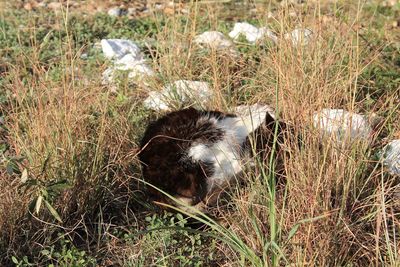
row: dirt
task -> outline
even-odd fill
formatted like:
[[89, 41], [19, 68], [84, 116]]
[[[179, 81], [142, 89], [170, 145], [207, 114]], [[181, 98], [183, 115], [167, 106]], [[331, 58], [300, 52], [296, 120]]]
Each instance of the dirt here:
[[25, 9], [29, 11], [34, 11], [40, 9], [45, 9], [57, 12], [64, 8], [64, 9], [68, 8], [70, 12], [78, 12], [90, 14], [101, 12], [107, 13], [107, 11], [113, 8], [119, 8], [123, 11], [122, 13], [132, 18], [148, 16], [155, 11], [162, 12], [167, 15], [172, 15], [178, 13], [183, 13], [187, 12], [186, 6], [189, 4], [184, 1], [177, 2], [171, 1], [140, 0], [129, 1], [115, 0], [106, 0], [98, 1], [92, 0], [82, 1], [64, 0], [58, 1], [36, 0], [26, 0], [12, 5], [15, 7]]

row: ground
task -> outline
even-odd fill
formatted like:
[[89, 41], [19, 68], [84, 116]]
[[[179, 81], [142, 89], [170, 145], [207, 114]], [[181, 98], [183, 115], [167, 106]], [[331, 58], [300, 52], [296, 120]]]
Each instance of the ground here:
[[[396, 266], [400, 264], [399, 177], [389, 174], [380, 161], [383, 148], [389, 141], [400, 137], [400, 20], [400, 4], [396, 1], [239, 1], [21, 1], [0, 3], [0, 165], [0, 265], [5, 266], [249, 266], [313, 265], [322, 266]], [[185, 214], [162, 211], [148, 199], [137, 159], [138, 144], [148, 122], [164, 114], [146, 109], [142, 104], [150, 89], [157, 90], [178, 79], [208, 81], [216, 95], [202, 108], [229, 111], [239, 104], [264, 103], [274, 108], [278, 115], [292, 126], [301, 144], [285, 143], [289, 155], [284, 162], [287, 175], [284, 181], [277, 181], [272, 171], [273, 164], [262, 163], [250, 166], [244, 183], [232, 187], [223, 201], [208, 215], [201, 214], [189, 219]], [[140, 45], [156, 75], [147, 85], [130, 80], [122, 73], [114, 85], [103, 84], [101, 73], [112, 63], [103, 55], [98, 43], [104, 38], [126, 38]], [[369, 140], [342, 145], [322, 140], [312, 121], [313, 113], [324, 108], [340, 108], [369, 116], [376, 115], [381, 119]], [[272, 29], [282, 41], [276, 44], [266, 39], [253, 45], [242, 37], [235, 42], [238, 57], [196, 46], [194, 36], [209, 30], [221, 31], [226, 37], [239, 20]], [[310, 28], [313, 33], [313, 40], [306, 45], [295, 45], [283, 38], [284, 34], [297, 28]], [[121, 7], [128, 14], [118, 17], [108, 16], [107, 11], [114, 7]]]

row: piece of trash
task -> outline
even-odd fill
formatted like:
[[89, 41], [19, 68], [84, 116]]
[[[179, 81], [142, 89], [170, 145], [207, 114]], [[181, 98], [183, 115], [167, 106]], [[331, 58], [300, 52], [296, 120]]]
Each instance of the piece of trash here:
[[225, 50], [230, 52], [231, 54], [236, 55], [238, 53], [235, 48], [233, 42], [225, 37], [221, 32], [215, 31], [207, 31], [203, 33], [199, 35], [198, 35], [194, 38], [194, 42], [199, 45], [203, 47], [205, 47], [217, 50]]
[[313, 33], [310, 29], [304, 28], [306, 29], [299, 28], [294, 30], [290, 33], [286, 33], [284, 36], [284, 38], [291, 41], [293, 45], [297, 46], [300, 45], [307, 45], [311, 39], [313, 35]]
[[400, 139], [398, 139], [392, 141], [386, 145], [382, 154], [383, 156], [383, 164], [388, 168], [389, 172], [393, 175], [399, 175], [400, 177]]
[[154, 110], [168, 110], [175, 105], [173, 103], [185, 103], [189, 102], [194, 103], [201, 105], [209, 101], [212, 96], [213, 96], [213, 92], [209, 86], [207, 82], [196, 81], [182, 80], [178, 80], [164, 87], [161, 92], [155, 91], [149, 92], [149, 95], [144, 102], [144, 107]]
[[229, 33], [229, 36], [234, 39], [238, 39], [241, 34], [245, 36], [246, 40], [251, 43], [255, 43], [263, 39], [269, 38], [270, 39], [275, 43], [276, 43], [278, 39], [276, 35], [269, 29], [265, 27], [258, 28], [246, 22], [238, 22], [240, 23], [235, 23], [233, 30]]
[[107, 68], [103, 73], [103, 84], [109, 84], [115, 80], [117, 71], [128, 71], [128, 78], [133, 80], [140, 81], [147, 77], [155, 75], [154, 71], [147, 64], [139, 47], [133, 42], [129, 40], [121, 39], [104, 39], [100, 41], [104, 55], [108, 58], [113, 60], [113, 65]]
[[323, 136], [329, 136], [333, 137], [336, 141], [343, 141], [348, 139], [353, 140], [364, 140], [368, 139], [371, 135], [373, 131], [369, 122], [366, 116], [351, 112], [346, 111], [342, 109], [323, 109], [323, 110], [314, 114], [313, 119], [314, 128], [315, 127], [321, 130]]
[[102, 39], [101, 42], [101, 47], [104, 54], [106, 58], [111, 59], [119, 59], [123, 57], [128, 54], [130, 54], [134, 56], [136, 60], [139, 60], [143, 59], [143, 54], [142, 54], [140, 49], [137, 44], [129, 40], [121, 39]]

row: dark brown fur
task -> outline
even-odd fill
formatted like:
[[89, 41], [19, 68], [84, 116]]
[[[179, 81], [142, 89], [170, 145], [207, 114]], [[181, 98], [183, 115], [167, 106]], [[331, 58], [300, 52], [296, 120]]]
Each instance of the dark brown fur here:
[[275, 135], [275, 129], [277, 126], [277, 132], [276, 139], [274, 157], [278, 160], [275, 160], [276, 165], [275, 172], [280, 178], [285, 175], [284, 171], [283, 160], [283, 150], [281, 149], [284, 142], [284, 135], [290, 128], [287, 124], [281, 121], [277, 123], [275, 119], [267, 112], [265, 123], [256, 129], [252, 134], [248, 136], [244, 144], [244, 151], [255, 151], [260, 158], [264, 164], [269, 164], [269, 162], [274, 143]]
[[[170, 113], [150, 124], [145, 133], [141, 143], [141, 151], [139, 156], [142, 166], [144, 180], [167, 193], [175, 197], [183, 197], [191, 200], [191, 205], [194, 205], [205, 199], [207, 195], [207, 178], [215, 172], [212, 163], [203, 161], [199, 162], [192, 161], [187, 154], [191, 146], [195, 143], [209, 144], [210, 145], [222, 139], [224, 135], [223, 130], [216, 128], [214, 124], [205, 120], [198, 120], [201, 118], [208, 115], [218, 120], [227, 117], [235, 117], [235, 115], [222, 113], [217, 111], [199, 111], [192, 108], [188, 108]], [[267, 113], [266, 121], [249, 136], [243, 145], [243, 151], [250, 151], [252, 147], [250, 139], [255, 141], [255, 147], [257, 152], [261, 152], [260, 155], [267, 164], [274, 140], [275, 119]], [[278, 131], [276, 151], [279, 151], [279, 144], [283, 142], [283, 132], [287, 126], [283, 123], [278, 123]], [[156, 189], [150, 188], [157, 200], [162, 202], [171, 203], [167, 197]]]
[[[180, 196], [192, 199], [193, 205], [199, 202], [205, 197], [207, 188], [206, 181], [207, 177], [213, 173], [213, 166], [208, 162], [193, 162], [186, 154], [194, 142], [211, 144], [221, 139], [224, 133], [219, 129], [215, 128], [210, 122], [198, 120], [207, 114], [221, 119], [232, 115], [214, 111], [209, 112], [199, 111], [193, 108], [190, 108], [170, 113], [150, 124], [145, 133], [141, 143], [141, 150], [139, 157], [141, 162], [144, 179], [158, 188], [174, 196]], [[166, 197], [157, 190], [151, 190], [159, 199], [166, 200]]]

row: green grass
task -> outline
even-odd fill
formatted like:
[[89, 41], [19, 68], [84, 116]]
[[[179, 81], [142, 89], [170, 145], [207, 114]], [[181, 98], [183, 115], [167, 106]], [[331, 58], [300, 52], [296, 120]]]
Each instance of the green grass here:
[[[385, 7], [378, 1], [357, 4], [349, 0], [328, 4], [283, 5], [276, 2], [254, 4], [248, 1], [228, 1], [224, 3], [188, 3], [188, 14], [169, 16], [155, 12], [142, 19], [112, 18], [104, 14], [56, 13], [40, 10], [29, 12], [9, 4], [0, 12], [0, 152], [1, 156], [0, 183], [0, 265], [21, 266], [92, 266], [103, 265], [126, 266], [207, 266], [216, 265], [239, 266], [260, 266], [301, 265], [335, 266], [398, 265], [399, 209], [395, 194], [399, 178], [388, 175], [377, 162], [377, 155], [386, 141], [399, 136], [400, 62], [400, 28], [391, 26], [400, 14], [400, 4]], [[190, 215], [207, 226], [198, 230], [186, 215], [163, 212], [151, 203], [147, 197], [136, 155], [140, 138], [148, 122], [162, 115], [145, 109], [142, 104], [148, 89], [129, 81], [122, 75], [114, 93], [101, 83], [101, 74], [109, 64], [95, 44], [104, 38], [124, 38], [134, 40], [141, 46], [157, 75], [150, 83], [152, 89], [160, 89], [165, 84], [178, 79], [208, 80], [217, 96], [205, 106], [211, 109], [230, 110], [237, 104], [264, 103], [273, 106], [303, 140], [302, 149], [287, 139], [288, 158], [283, 160], [288, 175], [284, 188], [273, 174], [274, 158], [249, 168], [244, 184], [230, 188], [219, 207], [211, 210], [212, 217], [204, 214]], [[308, 46], [295, 48], [285, 41], [276, 46], [268, 42], [254, 46], [241, 39], [236, 45], [241, 56], [234, 58], [196, 47], [192, 37], [206, 30], [218, 30], [227, 35], [235, 21], [247, 21], [257, 25], [268, 25], [280, 35], [300, 26], [309, 27], [318, 35], [316, 41]], [[374, 140], [375, 146], [360, 144], [339, 148], [331, 144], [320, 144], [319, 134], [313, 130], [311, 119], [313, 112], [322, 108], [344, 108], [367, 114], [376, 113], [385, 119]], [[274, 18], [267, 18], [267, 12], [272, 12]]]

